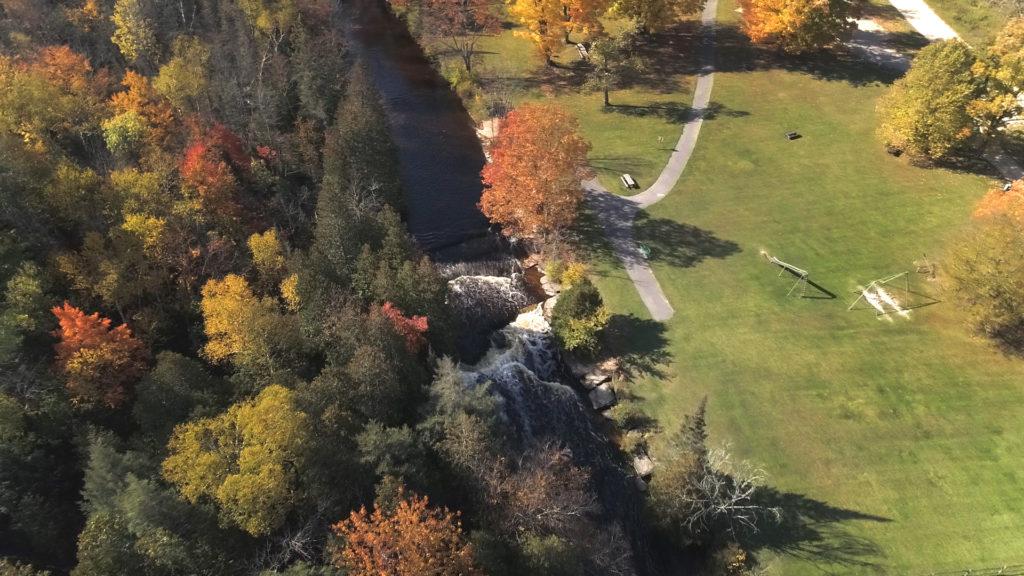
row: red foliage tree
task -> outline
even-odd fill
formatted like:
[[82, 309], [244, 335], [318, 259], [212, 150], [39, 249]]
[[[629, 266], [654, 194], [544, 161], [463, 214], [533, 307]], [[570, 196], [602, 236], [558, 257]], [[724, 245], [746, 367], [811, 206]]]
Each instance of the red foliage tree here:
[[129, 396], [130, 386], [145, 372], [146, 352], [143, 343], [133, 336], [125, 323], [111, 330], [110, 320], [95, 313], [88, 315], [66, 302], [61, 306], [54, 307], [52, 311], [59, 321], [59, 329], [53, 334], [61, 339], [55, 346], [57, 368], [66, 376], [66, 386], [74, 403], [85, 408], [100, 407], [117, 408], [123, 405]]
[[236, 173], [246, 173], [251, 162], [241, 138], [221, 124], [216, 124], [203, 134], [194, 128], [192, 132], [197, 133], [185, 151], [180, 167], [182, 181], [186, 188], [195, 192], [205, 210], [210, 213], [231, 219], [239, 218], [241, 211], [237, 197], [239, 188]]
[[414, 316], [408, 317], [403, 315], [402, 311], [389, 302], [385, 302], [381, 308], [381, 312], [391, 323], [397, 333], [403, 337], [407, 349], [411, 352], [415, 353], [422, 349], [426, 342], [424, 335], [428, 328], [428, 318], [424, 316]]

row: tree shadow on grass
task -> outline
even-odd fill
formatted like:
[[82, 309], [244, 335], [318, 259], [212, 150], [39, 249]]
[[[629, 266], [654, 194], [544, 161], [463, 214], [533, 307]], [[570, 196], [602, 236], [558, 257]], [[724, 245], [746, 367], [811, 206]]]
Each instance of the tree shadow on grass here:
[[709, 258], [721, 259], [739, 253], [741, 249], [737, 243], [719, 238], [713, 233], [695, 226], [663, 218], [652, 218], [645, 212], [640, 212], [635, 219], [635, 233], [638, 240], [650, 249], [649, 261], [662, 262], [675, 267], [690, 268]]
[[639, 377], [651, 376], [660, 378], [666, 376], [662, 368], [671, 362], [672, 356], [667, 349], [668, 341], [665, 335], [665, 327], [663, 323], [631, 315], [615, 314], [610, 319], [604, 335], [607, 350], [618, 357], [620, 370], [626, 378], [632, 380]]
[[819, 566], [823, 572], [832, 572], [838, 567], [881, 568], [880, 561], [884, 556], [883, 550], [870, 539], [851, 533], [847, 523], [857, 521], [888, 523], [891, 519], [858, 511], [836, 507], [801, 494], [780, 491], [769, 487], [762, 487], [755, 493], [754, 500], [760, 507], [778, 509], [781, 515], [780, 521], [776, 523], [765, 522], [759, 531], [740, 535], [741, 544], [747, 549], [755, 553], [767, 550], [775, 553], [794, 557]]
[[689, 106], [673, 102], [656, 102], [651, 104], [641, 105], [611, 104], [603, 108], [603, 113], [615, 113], [628, 116], [641, 117], [648, 117], [652, 116], [661, 118], [671, 123], [680, 124], [693, 120], [699, 115], [705, 120], [711, 120], [721, 117], [736, 118], [750, 116], [749, 111], [731, 109], [727, 106], [718, 102], [711, 102], [703, 111], [694, 109]]

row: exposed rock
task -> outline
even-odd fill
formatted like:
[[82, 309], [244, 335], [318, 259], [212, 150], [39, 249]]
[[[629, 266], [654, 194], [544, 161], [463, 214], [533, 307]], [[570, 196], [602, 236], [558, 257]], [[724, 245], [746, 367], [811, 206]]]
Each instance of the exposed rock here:
[[609, 384], [604, 383], [591, 390], [588, 395], [592, 405], [595, 410], [602, 411], [614, 405], [617, 401], [616, 394]]
[[543, 311], [545, 318], [549, 320], [552, 318], [553, 310], [558, 300], [559, 296], [557, 294], [550, 297], [543, 302]]
[[561, 284], [555, 281], [549, 275], [545, 274], [541, 276], [540, 281], [541, 286], [546, 295], [550, 297], [559, 294], [562, 290]]
[[598, 364], [598, 368], [602, 371], [612, 375], [616, 374], [619, 370], [620, 365], [618, 357], [612, 357], [604, 360]]
[[633, 461], [633, 466], [638, 476], [645, 479], [650, 477], [654, 469], [654, 463], [648, 455], [643, 453], [634, 456]]
[[611, 380], [611, 374], [604, 372], [597, 368], [595, 368], [583, 376], [581, 381], [584, 387], [590, 390], [595, 388]]

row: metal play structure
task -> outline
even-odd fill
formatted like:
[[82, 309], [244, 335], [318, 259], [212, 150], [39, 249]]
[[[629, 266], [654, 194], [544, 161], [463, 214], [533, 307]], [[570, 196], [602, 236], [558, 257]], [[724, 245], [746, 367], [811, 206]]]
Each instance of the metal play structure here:
[[[873, 280], [865, 287], [858, 286], [858, 297], [849, 305], [848, 310], [853, 310], [863, 301], [876, 310], [879, 316], [887, 318], [891, 321], [891, 314], [895, 313], [904, 318], [909, 318], [910, 310], [906, 307], [910, 292], [909, 280], [909, 272], [904, 272], [887, 277]], [[902, 303], [893, 295], [893, 291], [901, 287], [904, 299]], [[902, 283], [896, 284], [902, 278]]]
[[787, 296], [791, 295], [797, 287], [801, 288], [801, 297], [805, 296], [808, 283], [809, 283], [809, 272], [805, 270], [783, 261], [769, 254], [764, 249], [759, 252], [769, 263], [778, 266], [780, 269], [779, 276], [786, 272], [788, 272], [796, 277], [796, 281], [787, 294]]

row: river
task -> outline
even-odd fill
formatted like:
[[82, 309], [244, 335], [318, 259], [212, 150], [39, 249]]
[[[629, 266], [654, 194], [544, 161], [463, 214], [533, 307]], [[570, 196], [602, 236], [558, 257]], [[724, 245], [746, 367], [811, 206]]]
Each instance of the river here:
[[[347, 4], [352, 11], [349, 17], [351, 49], [367, 66], [388, 112], [392, 134], [399, 153], [401, 178], [405, 194], [407, 228], [420, 246], [439, 262], [467, 258], [466, 240], [490, 239], [489, 224], [477, 207], [482, 189], [478, 174], [486, 161], [471, 118], [458, 98], [426, 58], [403, 24], [390, 14], [379, 0], [353, 0]], [[494, 243], [485, 241], [483, 251], [493, 249]]]

